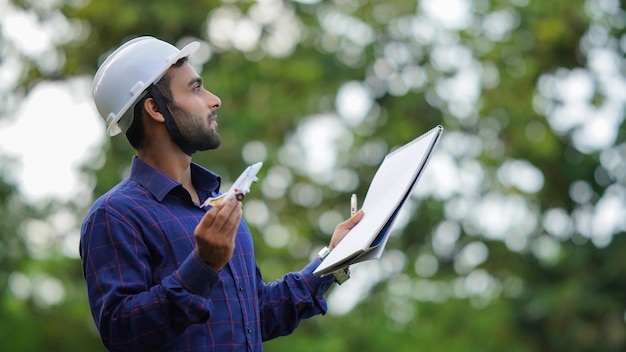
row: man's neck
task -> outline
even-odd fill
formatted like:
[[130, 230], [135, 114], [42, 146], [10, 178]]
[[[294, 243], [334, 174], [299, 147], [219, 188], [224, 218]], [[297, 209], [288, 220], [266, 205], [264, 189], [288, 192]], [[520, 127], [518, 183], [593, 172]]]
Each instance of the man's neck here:
[[191, 173], [191, 166], [192, 158], [177, 148], [173, 149], [161, 148], [154, 148], [152, 149], [141, 149], [137, 150], [137, 155], [139, 159], [156, 169], [166, 174], [176, 181], [181, 183], [183, 187], [187, 190], [194, 202], [199, 203], [199, 197], [192, 182]]

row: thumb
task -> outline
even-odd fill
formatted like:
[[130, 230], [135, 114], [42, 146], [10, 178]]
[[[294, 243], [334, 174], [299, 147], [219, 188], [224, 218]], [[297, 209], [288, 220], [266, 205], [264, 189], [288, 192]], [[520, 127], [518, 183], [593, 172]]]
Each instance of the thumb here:
[[364, 213], [363, 209], [361, 209], [353, 215], [348, 219], [343, 222], [338, 226], [342, 228], [342, 229], [346, 229], [348, 230], [353, 228], [362, 218], [364, 214]]

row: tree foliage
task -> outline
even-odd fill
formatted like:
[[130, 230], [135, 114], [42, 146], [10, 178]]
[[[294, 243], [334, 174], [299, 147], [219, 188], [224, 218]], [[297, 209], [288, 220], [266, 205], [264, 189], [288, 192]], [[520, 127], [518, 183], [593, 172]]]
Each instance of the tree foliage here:
[[[80, 75], [93, 75], [105, 53], [133, 36], [150, 34], [180, 46], [190, 40], [201, 40], [203, 55], [192, 58], [210, 90], [222, 99], [219, 121], [223, 144], [217, 151], [196, 154], [193, 160], [221, 174], [226, 183], [253, 161], [264, 160], [259, 182], [247, 199], [244, 214], [255, 235], [258, 261], [268, 281], [304, 264], [347, 213], [350, 192], [364, 197], [369, 183], [384, 154], [440, 123], [446, 132], [432, 162], [395, 227], [384, 257], [379, 261], [354, 265], [352, 281], [330, 291], [330, 314], [304, 322], [292, 336], [265, 343], [267, 351], [362, 351], [397, 350], [485, 351], [622, 350], [626, 349], [624, 265], [621, 256], [626, 244], [626, 162], [624, 115], [626, 104], [624, 3], [610, 0], [567, 1], [497, 0], [398, 1], [358, 0], [310, 1], [162, 1], [62, 1], [42, 3], [12, 0], [12, 8], [36, 16], [41, 23], [64, 23], [65, 36], [54, 37], [53, 64], [24, 53], [0, 34], [0, 64], [15, 56], [23, 61], [22, 74], [11, 91], [0, 91], [1, 113], [9, 115], [32, 86], [44, 80], [65, 80]], [[75, 238], [88, 202], [51, 203], [36, 207], [24, 202], [10, 180], [8, 166], [0, 170], [0, 228], [0, 300], [2, 334], [9, 350], [102, 350], [87, 308], [79, 261], [62, 243]], [[95, 162], [84, 166], [83, 173], [94, 181], [92, 199], [108, 190], [125, 176], [133, 152], [123, 136], [108, 140]], [[59, 222], [60, 214], [73, 214], [72, 226], [45, 227]], [[58, 301], [37, 293], [46, 288], [63, 292]], [[41, 231], [51, 243], [32, 243]]]

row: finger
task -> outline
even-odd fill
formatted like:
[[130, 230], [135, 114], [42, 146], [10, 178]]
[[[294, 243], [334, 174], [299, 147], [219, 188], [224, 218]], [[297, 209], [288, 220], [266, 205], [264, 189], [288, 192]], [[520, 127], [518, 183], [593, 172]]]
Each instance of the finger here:
[[364, 210], [362, 209], [361, 209], [360, 210], [351, 216], [348, 220], [354, 223], [354, 225], [360, 221], [364, 214]]
[[338, 225], [332, 237], [328, 248], [332, 251], [332, 250], [337, 244], [343, 240], [343, 239], [348, 233], [356, 224], [360, 222], [360, 221], [364, 215], [364, 211], [361, 209], [351, 217]]
[[213, 206], [212, 208], [208, 210], [202, 218], [199, 224], [197, 225], [203, 228], [208, 228], [212, 227], [214, 222], [215, 222], [217, 216], [222, 209], [225, 205], [225, 201], [222, 201]]
[[240, 222], [241, 216], [241, 202], [237, 201], [234, 199], [229, 199], [226, 203], [214, 223], [214, 226], [217, 231], [225, 233], [228, 235], [234, 234]]
[[224, 224], [228, 222], [230, 217], [233, 210], [237, 208], [237, 205], [230, 202], [230, 200], [226, 200], [217, 204], [206, 213], [201, 220], [197, 227], [203, 232], [207, 231], [211, 232], [218, 233], [223, 230]]
[[361, 209], [353, 215], [348, 219], [338, 225], [339, 228], [348, 230], [353, 228], [362, 218], [364, 214], [364, 213], [363, 209]]

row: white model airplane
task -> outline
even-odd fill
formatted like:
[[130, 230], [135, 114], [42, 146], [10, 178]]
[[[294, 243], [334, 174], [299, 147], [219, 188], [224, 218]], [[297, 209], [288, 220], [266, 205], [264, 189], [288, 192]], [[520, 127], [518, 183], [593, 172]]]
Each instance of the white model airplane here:
[[248, 166], [232, 185], [228, 191], [216, 197], [209, 197], [200, 207], [212, 206], [224, 200], [234, 198], [241, 202], [244, 198], [246, 193], [250, 192], [250, 187], [253, 182], [257, 182], [259, 180], [256, 176], [263, 164], [262, 162], [258, 162], [249, 166]]

